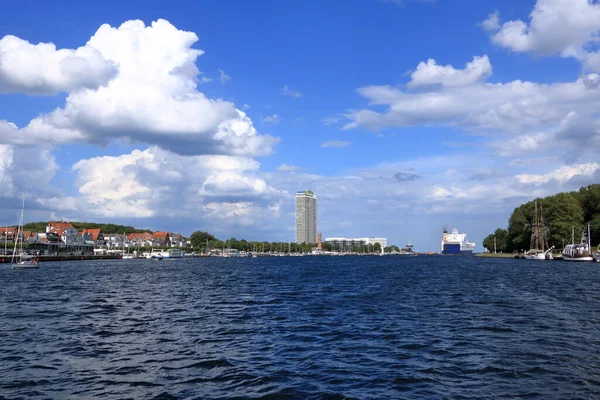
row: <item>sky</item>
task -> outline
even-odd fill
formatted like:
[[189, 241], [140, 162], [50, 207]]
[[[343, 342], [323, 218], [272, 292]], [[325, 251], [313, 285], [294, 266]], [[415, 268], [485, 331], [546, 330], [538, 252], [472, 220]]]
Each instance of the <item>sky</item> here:
[[26, 194], [25, 222], [54, 220], [108, 222], [189, 235], [196, 230], [207, 231], [220, 238], [278, 241], [294, 241], [294, 198], [296, 191], [312, 189], [318, 197], [318, 230], [326, 237], [388, 237], [388, 243], [402, 246], [411, 241], [417, 251], [439, 251], [443, 228], [460, 230], [483, 251], [481, 241], [497, 228], [506, 228], [512, 209], [526, 201], [600, 182], [600, 136], [598, 107], [600, 103], [600, 3], [590, 0], [437, 0], [259, 1], [229, 0], [94, 2], [30, 0], [3, 4], [0, 19], [0, 226], [17, 225], [21, 208], [21, 195]]

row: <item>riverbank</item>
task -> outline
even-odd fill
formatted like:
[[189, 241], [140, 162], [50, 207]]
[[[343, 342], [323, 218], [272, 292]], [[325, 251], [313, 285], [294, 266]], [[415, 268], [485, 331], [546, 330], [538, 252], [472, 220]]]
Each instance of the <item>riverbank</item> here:
[[506, 253], [478, 253], [473, 255], [476, 257], [496, 258], [518, 258], [516, 254]]
[[[474, 255], [475, 257], [498, 258], [511, 258], [524, 259], [524, 254], [522, 253], [478, 253]], [[553, 256], [553, 260], [562, 260], [563, 258], [562, 254], [560, 253], [553, 253], [552, 256]]]
[[[69, 255], [42, 255], [38, 256], [34, 256], [31, 258], [41, 263], [45, 262], [58, 261], [64, 261], [87, 260], [100, 260], [104, 259], [108, 260], [113, 259], [120, 259], [123, 257], [120, 255], [104, 255], [100, 256], [96, 255], [85, 255], [81, 256]], [[0, 256], [0, 263], [11, 263], [12, 259], [12, 256], [9, 255], [5, 256]]]

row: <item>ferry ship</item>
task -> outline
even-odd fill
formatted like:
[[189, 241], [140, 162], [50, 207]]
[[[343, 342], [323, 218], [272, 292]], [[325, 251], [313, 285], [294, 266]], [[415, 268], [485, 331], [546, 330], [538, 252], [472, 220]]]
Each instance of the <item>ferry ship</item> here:
[[443, 234], [443, 239], [441, 245], [441, 254], [466, 255], [471, 255], [475, 247], [475, 243], [469, 242], [467, 240], [467, 235], [459, 233], [457, 229], [453, 229], [450, 235], [445, 228]]

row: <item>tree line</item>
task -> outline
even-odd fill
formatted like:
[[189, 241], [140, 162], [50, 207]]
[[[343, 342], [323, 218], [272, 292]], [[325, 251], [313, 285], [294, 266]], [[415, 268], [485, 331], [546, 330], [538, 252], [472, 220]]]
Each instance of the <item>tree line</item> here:
[[576, 231], [574, 241], [578, 244], [582, 233], [590, 223], [592, 245], [600, 244], [600, 184], [593, 184], [581, 188], [577, 191], [561, 193], [543, 198], [530, 201], [514, 209], [509, 219], [507, 229], [499, 228], [483, 240], [483, 246], [490, 251], [494, 251], [494, 238], [497, 252], [508, 252], [521, 251], [530, 249], [531, 228], [534, 217], [535, 202], [543, 212], [544, 223], [548, 230], [548, 245], [560, 249], [572, 242], [572, 230]]
[[[220, 240], [208, 232], [196, 231], [190, 237], [190, 242], [194, 250], [204, 252], [208, 249], [234, 249], [239, 251], [254, 252], [264, 252], [297, 253], [301, 252], [304, 253], [312, 251], [318, 245], [314, 243], [302, 243], [302, 244], [286, 242], [248, 241], [244, 239], [239, 240], [235, 238], [231, 238], [227, 240]], [[378, 242], [372, 245], [356, 246], [342, 250], [346, 251], [369, 253], [381, 253], [381, 246]], [[323, 242], [322, 247], [324, 251], [329, 251], [336, 250], [331, 243]], [[398, 251], [401, 250], [396, 246], [385, 247], [386, 253], [393, 250]]]
[[[153, 232], [147, 229], [137, 229], [131, 226], [127, 226], [109, 223], [78, 222], [70, 222], [76, 230], [89, 229], [101, 229], [102, 234], [106, 235], [109, 234], [119, 234], [142, 233], [146, 232], [153, 233]], [[24, 224], [23, 229], [24, 231], [41, 232], [45, 232], [49, 222], [33, 222], [31, 223]]]

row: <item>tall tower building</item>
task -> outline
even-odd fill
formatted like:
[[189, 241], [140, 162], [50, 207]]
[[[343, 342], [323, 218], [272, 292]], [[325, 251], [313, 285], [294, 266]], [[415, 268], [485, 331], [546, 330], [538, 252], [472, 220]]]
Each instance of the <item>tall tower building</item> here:
[[295, 238], [296, 243], [317, 243], [317, 198], [311, 190], [304, 191], [296, 192], [295, 202], [296, 200], [296, 215]]

